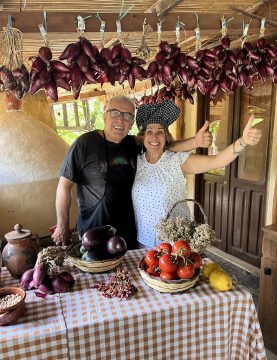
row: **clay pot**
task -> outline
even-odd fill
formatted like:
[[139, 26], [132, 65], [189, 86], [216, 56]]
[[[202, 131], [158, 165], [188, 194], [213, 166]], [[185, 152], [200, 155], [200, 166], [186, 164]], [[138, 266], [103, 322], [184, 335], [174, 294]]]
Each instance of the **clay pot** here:
[[22, 109], [22, 100], [17, 98], [15, 95], [8, 91], [5, 91], [5, 92], [2, 98], [2, 102], [6, 111], [21, 111]]
[[26, 270], [32, 269], [35, 265], [37, 259], [37, 255], [39, 250], [36, 240], [32, 235], [31, 231], [26, 229], [22, 229], [22, 225], [18, 224], [14, 226], [14, 231], [9, 232], [5, 236], [8, 242], [5, 246], [2, 253], [3, 259], [3, 263], [14, 278], [20, 278]]

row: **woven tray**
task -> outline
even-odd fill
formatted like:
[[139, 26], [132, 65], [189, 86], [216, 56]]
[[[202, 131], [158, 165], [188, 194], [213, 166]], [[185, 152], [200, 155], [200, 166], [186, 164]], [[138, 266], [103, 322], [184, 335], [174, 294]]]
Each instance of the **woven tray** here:
[[72, 262], [75, 267], [85, 272], [96, 273], [100, 273], [108, 271], [113, 269], [120, 265], [124, 258], [124, 254], [123, 256], [112, 259], [105, 260], [99, 261], [101, 260], [86, 261], [76, 257], [68, 256], [68, 260]]
[[195, 285], [198, 280], [200, 276], [200, 269], [197, 269], [195, 275], [190, 279], [171, 280], [167, 280], [156, 277], [149, 275], [146, 271], [147, 266], [144, 260], [144, 258], [142, 258], [139, 263], [138, 265], [138, 269], [141, 276], [146, 284], [150, 287], [160, 292], [167, 293], [173, 293], [182, 292], [191, 288]]

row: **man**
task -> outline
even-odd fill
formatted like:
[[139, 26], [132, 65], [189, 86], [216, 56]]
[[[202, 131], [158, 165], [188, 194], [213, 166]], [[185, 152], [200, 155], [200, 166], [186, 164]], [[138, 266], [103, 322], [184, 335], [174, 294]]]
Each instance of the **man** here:
[[[78, 138], [68, 151], [60, 171], [60, 178], [57, 189], [56, 199], [57, 227], [52, 236], [54, 242], [58, 245], [64, 245], [70, 237], [69, 222], [69, 216], [71, 201], [71, 192], [73, 185], [77, 183], [77, 199], [80, 212], [77, 222], [77, 226], [80, 236], [89, 228], [110, 224], [117, 229], [117, 234], [121, 236], [126, 240], [129, 250], [137, 247], [135, 223], [131, 195], [132, 185], [135, 177], [137, 157], [139, 150], [133, 137], [128, 134], [134, 122], [135, 107], [133, 101], [128, 97], [119, 95], [110, 99], [105, 107], [104, 120], [104, 131], [97, 130], [84, 134]], [[207, 129], [209, 123], [205, 123], [194, 138], [174, 143], [170, 150], [174, 151], [189, 150], [199, 146], [208, 148], [211, 144], [211, 136]]]

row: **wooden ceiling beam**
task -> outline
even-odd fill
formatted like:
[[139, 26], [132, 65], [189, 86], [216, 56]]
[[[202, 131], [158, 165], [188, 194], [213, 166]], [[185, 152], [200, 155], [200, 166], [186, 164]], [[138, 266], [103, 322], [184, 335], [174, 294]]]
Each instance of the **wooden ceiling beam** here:
[[245, 9], [244, 9], [246, 12], [253, 13], [255, 12], [263, 6], [271, 3], [273, 1], [271, 0], [260, 0], [255, 3], [251, 5]]
[[[258, 20], [260, 22], [262, 19], [262, 17], [252, 13], [250, 13], [242, 9], [232, 6], [230, 6], [230, 10], [231, 8], [232, 10], [249, 17], [253, 19]], [[267, 25], [271, 25], [272, 26], [277, 27], [277, 22], [272, 20], [266, 19], [265, 22]]]
[[184, 1], [185, 0], [158, 0], [149, 8], [144, 12], [147, 13], [156, 13], [158, 17], [163, 17], [178, 5]]
[[[49, 104], [63, 103], [68, 102], [74, 102], [75, 100], [72, 93], [70, 92], [65, 93], [59, 92], [59, 98], [58, 102], [53, 102], [49, 97], [48, 100]], [[91, 98], [105, 95], [106, 93], [105, 91], [101, 90], [92, 90], [94, 91], [81, 92], [79, 96], [78, 100], [82, 100]]]
[[[82, 14], [75, 12], [47, 12], [47, 21], [48, 33], [61, 33], [76, 32], [76, 19], [78, 15], [84, 17], [88, 14]], [[20, 30], [24, 33], [39, 33], [38, 24], [44, 23], [44, 20], [42, 12], [17, 12], [12, 14], [12, 25]], [[144, 14], [130, 13], [121, 20], [122, 32], [141, 32], [145, 17], [148, 25], [149, 24], [155, 31], [157, 27], [158, 17], [152, 14]], [[174, 31], [178, 17], [181, 22], [185, 23], [185, 27], [186, 31], [195, 29], [195, 16], [190, 13], [183, 13], [181, 14], [170, 14], [166, 15], [162, 30], [165, 31]], [[218, 31], [221, 25], [221, 14], [209, 15], [198, 13], [199, 20], [201, 24], [201, 34], [206, 30], [214, 31]], [[116, 32], [116, 21], [118, 18], [118, 14], [112, 14], [101, 14], [101, 18], [106, 22], [106, 32]], [[94, 13], [91, 18], [87, 19], [86, 24], [86, 32], [99, 32], [99, 23], [94, 20]], [[233, 19], [229, 26], [229, 29], [241, 29], [243, 18], [244, 17], [240, 16]], [[7, 12], [0, 12], [0, 24], [6, 25], [7, 21]], [[253, 21], [251, 28], [259, 28], [260, 24], [260, 19], [257, 19], [257, 21]], [[249, 14], [247, 13], [244, 20], [248, 19]]]

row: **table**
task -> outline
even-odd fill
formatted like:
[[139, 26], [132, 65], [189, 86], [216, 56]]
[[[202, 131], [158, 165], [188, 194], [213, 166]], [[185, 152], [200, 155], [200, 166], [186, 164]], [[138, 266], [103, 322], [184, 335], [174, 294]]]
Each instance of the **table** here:
[[[232, 290], [227, 292], [220, 292], [212, 289], [206, 279], [201, 278], [195, 288], [180, 294], [162, 294], [146, 285], [137, 270], [137, 264], [144, 254], [145, 250], [128, 251], [122, 265], [129, 273], [133, 284], [137, 286], [139, 291], [132, 299], [120, 301], [116, 298], [108, 299], [101, 296], [100, 292], [92, 288], [95, 281], [107, 281], [111, 273], [99, 274], [83, 273], [70, 267], [77, 282], [70, 292], [63, 294], [49, 295], [44, 299], [36, 297], [33, 291], [28, 291], [26, 298], [26, 314], [14, 324], [0, 327], [0, 359], [70, 359], [125, 360], [129, 359], [152, 360], [168, 359], [193, 360], [214, 359], [223, 360], [266, 359], [262, 335], [252, 297], [243, 286], [235, 284]], [[6, 269], [2, 268], [1, 287], [16, 284], [16, 280], [12, 279]]]

